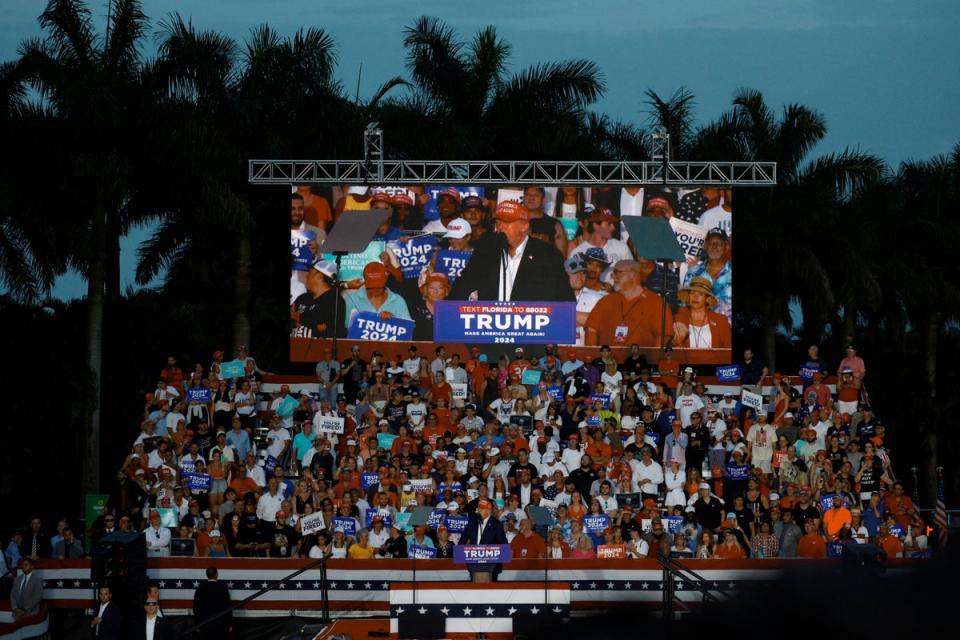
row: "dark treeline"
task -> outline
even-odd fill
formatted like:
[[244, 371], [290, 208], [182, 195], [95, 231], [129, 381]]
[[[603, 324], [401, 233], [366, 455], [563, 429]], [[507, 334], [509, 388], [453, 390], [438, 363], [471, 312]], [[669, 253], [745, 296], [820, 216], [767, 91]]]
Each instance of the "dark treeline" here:
[[[312, 25], [288, 35], [257, 25], [243, 43], [196, 27], [178, 15], [151, 21], [136, 0], [110, 2], [109, 29], [102, 32], [92, 23], [91, 7], [78, 0], [51, 0], [39, 19], [44, 35], [23, 42], [16, 58], [0, 64], [0, 258], [0, 336], [8, 367], [0, 485], [8, 524], [22, 523], [28, 513], [79, 516], [82, 492], [109, 487], [140, 419], [144, 391], [150, 390], [169, 353], [185, 368], [210, 361], [211, 351], [246, 342], [263, 367], [275, 371], [297, 371], [287, 363], [287, 289], [286, 190], [247, 185], [248, 158], [362, 157], [362, 130], [372, 120], [381, 124], [391, 157], [467, 159], [648, 159], [650, 129], [666, 127], [675, 159], [776, 160], [779, 183], [774, 189], [736, 189], [736, 355], [749, 344], [778, 370], [795, 372], [808, 344], [819, 344], [834, 368], [847, 341], [854, 338], [870, 372], [866, 381], [877, 412], [886, 420], [900, 475], [909, 481], [912, 464], [921, 468], [923, 505], [932, 504], [936, 464], [946, 466], [949, 495], [956, 495], [958, 437], [949, 420], [957, 412], [959, 278], [953, 255], [960, 197], [960, 143], [951, 154], [895, 166], [855, 149], [819, 157], [814, 151], [827, 132], [827, 118], [812, 107], [790, 103], [777, 112], [756, 89], [736, 89], [730, 109], [704, 125], [693, 121], [694, 95], [683, 88], [666, 99], [648, 90], [636, 123], [615, 121], [591, 109], [606, 90], [602, 71], [589, 60], [544, 61], [513, 73], [506, 71], [512, 48], [490, 27], [464, 36], [433, 18], [420, 18], [404, 29], [405, 61], [371, 98], [359, 99], [338, 82], [334, 35]], [[137, 225], [149, 225], [155, 232], [138, 250], [137, 282], [153, 287], [121, 291], [119, 238]], [[89, 282], [86, 299], [68, 304], [47, 300], [51, 282], [68, 268], [79, 269]], [[794, 326], [790, 308], [802, 309], [803, 325]], [[156, 55], [143, 54], [156, 41]]]

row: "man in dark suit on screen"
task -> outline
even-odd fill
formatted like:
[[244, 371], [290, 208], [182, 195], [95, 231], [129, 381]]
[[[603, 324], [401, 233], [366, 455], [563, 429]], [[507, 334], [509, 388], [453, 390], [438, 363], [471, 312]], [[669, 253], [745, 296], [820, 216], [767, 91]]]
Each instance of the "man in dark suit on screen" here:
[[[218, 569], [211, 565], [206, 571], [208, 580], [198, 586], [195, 592], [193, 609], [194, 613], [195, 624], [202, 622], [227, 609], [231, 606], [231, 601], [228, 588], [225, 584], [218, 581]], [[201, 638], [226, 638], [231, 631], [232, 616], [229, 612], [205, 625], [200, 630]]]
[[[507, 541], [503, 527], [499, 520], [491, 516], [493, 505], [490, 500], [483, 498], [478, 501], [477, 513], [471, 516], [460, 542], [461, 545], [506, 545]], [[491, 582], [502, 569], [502, 564], [478, 563], [466, 565], [474, 582]]]
[[91, 635], [95, 640], [122, 640], [128, 637], [122, 614], [118, 605], [113, 602], [112, 587], [104, 585], [99, 588], [99, 603], [95, 609], [94, 616], [90, 623]]
[[530, 236], [530, 213], [522, 204], [511, 201], [498, 204], [496, 215], [496, 233], [484, 235], [477, 245], [469, 262], [455, 283], [449, 298], [453, 300], [504, 301], [575, 301], [564, 267], [563, 258], [556, 248]]

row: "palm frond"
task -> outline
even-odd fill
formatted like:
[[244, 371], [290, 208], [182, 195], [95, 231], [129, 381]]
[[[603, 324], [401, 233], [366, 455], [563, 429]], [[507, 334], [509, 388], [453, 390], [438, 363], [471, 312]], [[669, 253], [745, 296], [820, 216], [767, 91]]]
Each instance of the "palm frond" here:
[[39, 18], [40, 26], [47, 30], [57, 58], [65, 62], [74, 64], [77, 68], [88, 68], [94, 64], [95, 60], [98, 38], [92, 25], [91, 14], [85, 3], [79, 0], [49, 0], [46, 8]]
[[466, 66], [461, 56], [463, 45], [457, 38], [453, 29], [437, 18], [421, 16], [412, 25], [404, 29], [404, 46], [408, 49], [406, 63], [415, 85], [437, 100], [447, 100], [463, 91], [462, 84], [466, 74]]
[[481, 109], [486, 105], [504, 81], [507, 61], [513, 48], [497, 36], [496, 29], [492, 25], [479, 30], [469, 46], [469, 54], [467, 68], [469, 81], [472, 85], [471, 93]]
[[106, 45], [105, 56], [106, 65], [111, 73], [132, 73], [140, 59], [139, 41], [145, 32], [147, 25], [147, 18], [143, 11], [140, 0], [112, 0], [112, 7], [110, 22], [109, 40]]
[[648, 118], [648, 122], [651, 127], [664, 127], [670, 136], [671, 154], [677, 157], [682, 157], [691, 139], [694, 125], [693, 120], [694, 94], [684, 87], [680, 87], [669, 98], [665, 100], [650, 88], [645, 91]]

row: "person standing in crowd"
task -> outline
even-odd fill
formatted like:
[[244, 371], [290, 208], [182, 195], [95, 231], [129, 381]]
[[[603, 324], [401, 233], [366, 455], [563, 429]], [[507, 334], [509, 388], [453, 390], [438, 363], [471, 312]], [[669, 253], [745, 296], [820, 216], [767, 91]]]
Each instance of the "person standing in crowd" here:
[[[631, 260], [622, 260], [615, 264], [613, 270], [614, 292], [604, 297], [596, 303], [585, 324], [585, 341], [587, 345], [612, 344], [624, 345], [632, 343], [647, 347], [660, 346], [662, 339], [672, 339], [673, 315], [669, 308], [664, 310], [662, 298], [644, 287], [641, 263]], [[669, 333], [665, 337], [661, 325]]]
[[231, 599], [227, 586], [218, 580], [218, 569], [214, 566], [209, 566], [206, 570], [207, 580], [199, 584], [195, 591], [193, 602], [194, 624], [206, 623], [200, 630], [201, 637], [206, 639], [217, 640], [228, 636], [232, 631], [232, 624]]
[[699, 262], [688, 269], [684, 285], [688, 288], [695, 278], [704, 278], [712, 283], [712, 290], [717, 302], [710, 309], [727, 317], [728, 322], [732, 315], [732, 267], [730, 259], [730, 242], [729, 237], [723, 229], [713, 228], [706, 235], [703, 248], [703, 257]]
[[348, 330], [355, 314], [359, 312], [371, 312], [379, 315], [380, 319], [386, 320], [394, 317], [405, 320], [412, 320], [404, 298], [387, 287], [388, 271], [384, 264], [380, 262], [370, 262], [363, 269], [363, 286], [346, 297], [345, 306], [344, 327]]
[[691, 280], [688, 286], [679, 291], [678, 299], [685, 305], [678, 310], [674, 319], [674, 344], [691, 349], [729, 349], [732, 344], [731, 328], [726, 316], [710, 310], [717, 305], [717, 299], [712, 290], [712, 283], [706, 278], [699, 277]]
[[93, 637], [97, 640], [123, 640], [127, 637], [125, 623], [122, 612], [117, 604], [113, 603], [113, 594], [110, 586], [105, 585], [100, 587], [98, 592], [99, 602], [96, 612], [90, 623]]
[[568, 243], [565, 229], [555, 218], [545, 214], [544, 209], [546, 192], [543, 187], [530, 185], [524, 188], [522, 204], [530, 213], [531, 222], [540, 221], [544, 225], [546, 237], [544, 241], [555, 246], [562, 256], [566, 256]]
[[[454, 300], [525, 301], [574, 301], [573, 293], [566, 278], [561, 255], [539, 240], [530, 237], [530, 213], [523, 205], [508, 201], [497, 206], [496, 233], [486, 235], [477, 245], [469, 262], [455, 282], [449, 298]], [[496, 278], [490, 274], [500, 274]]]
[[29, 556], [24, 556], [21, 561], [20, 574], [14, 579], [10, 594], [10, 604], [14, 620], [37, 613], [42, 600], [43, 592], [42, 578], [35, 571], [34, 559]]
[[291, 309], [291, 318], [294, 325], [292, 335], [318, 338], [332, 336], [336, 322], [342, 322], [345, 307], [343, 303], [336, 304], [335, 297], [339, 294], [334, 285], [337, 273], [336, 264], [325, 260], [318, 260], [306, 272], [305, 291], [293, 301]]

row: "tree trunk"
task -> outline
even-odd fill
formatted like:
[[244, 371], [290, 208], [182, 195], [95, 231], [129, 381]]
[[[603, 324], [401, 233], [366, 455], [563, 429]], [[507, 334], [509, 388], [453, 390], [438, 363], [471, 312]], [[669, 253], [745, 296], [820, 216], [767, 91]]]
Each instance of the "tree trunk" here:
[[250, 328], [249, 307], [252, 282], [252, 259], [251, 232], [249, 224], [243, 224], [239, 231], [237, 247], [234, 299], [235, 304], [233, 333], [234, 347], [241, 344], [250, 345]]
[[106, 241], [106, 209], [102, 194], [98, 191], [96, 198], [91, 227], [91, 240], [88, 279], [87, 310], [88, 315], [87, 324], [88, 383], [86, 397], [85, 425], [86, 449], [83, 464], [83, 493], [97, 493], [100, 488], [100, 452], [101, 392], [103, 349], [103, 328], [105, 285]]
[[927, 379], [929, 396], [932, 401], [936, 398], [937, 366], [937, 350], [940, 327], [940, 315], [936, 310], [931, 310], [929, 314], [925, 331], [925, 368]]

